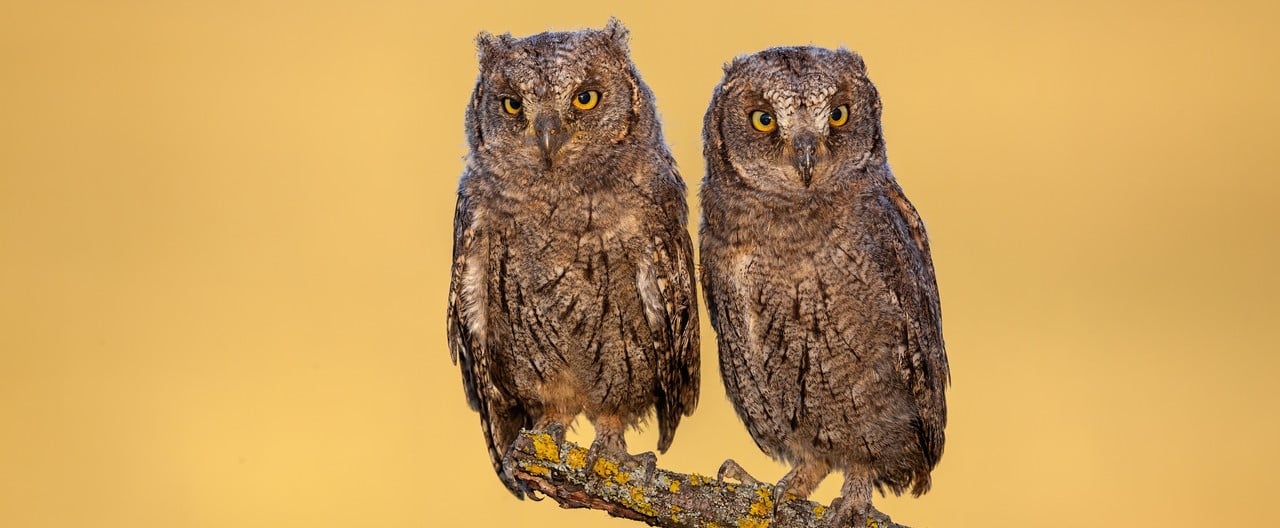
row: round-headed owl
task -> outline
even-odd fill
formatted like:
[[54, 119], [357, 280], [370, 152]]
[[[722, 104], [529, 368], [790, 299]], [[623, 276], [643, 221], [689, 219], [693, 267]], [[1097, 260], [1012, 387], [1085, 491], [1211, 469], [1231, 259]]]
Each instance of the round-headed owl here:
[[482, 33], [477, 38], [480, 74], [466, 112], [466, 133], [470, 149], [458, 188], [452, 273], [448, 312], [448, 333], [452, 359], [460, 365], [467, 401], [478, 412], [494, 470], [517, 498], [525, 492], [502, 462], [521, 428], [547, 429], [560, 435], [579, 413], [585, 414], [597, 430], [593, 451], [625, 455], [624, 432], [656, 409], [660, 451], [668, 448], [681, 417], [695, 410], [699, 389], [699, 340], [691, 240], [687, 229], [685, 188], [662, 136], [653, 97], [629, 57], [627, 30], [614, 19], [602, 30], [548, 32], [522, 38]]
[[871, 488], [920, 494], [930, 489], [930, 473], [943, 452], [946, 411], [944, 388], [949, 381], [935, 276], [923, 222], [889, 171], [881, 125], [881, 103], [860, 56], [846, 50], [792, 47], [771, 49], [733, 60], [715, 91], [704, 121], [704, 154], [709, 168], [702, 188], [701, 265], [704, 292], [718, 344], [721, 371], [728, 395], [758, 446], [766, 453], [793, 466], [775, 488], [775, 498], [807, 497], [827, 474], [837, 469], [845, 474], [842, 497], [831, 518], [834, 526], [862, 526], [869, 508]]

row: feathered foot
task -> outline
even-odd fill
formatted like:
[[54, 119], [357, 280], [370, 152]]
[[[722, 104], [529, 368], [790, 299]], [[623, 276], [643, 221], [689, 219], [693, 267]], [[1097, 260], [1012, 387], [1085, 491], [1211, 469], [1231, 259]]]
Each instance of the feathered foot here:
[[801, 460], [793, 466], [791, 470], [775, 485], [773, 492], [774, 514], [782, 502], [791, 498], [806, 499], [830, 472], [830, 468], [825, 462], [813, 460]]
[[734, 479], [743, 484], [752, 485], [758, 485], [762, 482], [752, 476], [740, 465], [734, 459], [726, 459], [720, 467], [717, 473], [717, 483], [723, 483], [726, 477]]
[[847, 472], [841, 491], [841, 496], [834, 500], [831, 505], [832, 510], [830, 520], [827, 526], [831, 528], [842, 528], [847, 527], [862, 528], [867, 526], [871, 503], [871, 494], [872, 484], [870, 475], [864, 472]]
[[641, 467], [646, 478], [652, 477], [657, 472], [657, 456], [652, 452], [646, 452], [635, 455], [630, 454], [627, 450], [625, 436], [625, 427], [619, 418], [614, 416], [598, 416], [593, 424], [596, 429], [596, 437], [588, 449], [587, 462], [589, 468], [595, 468], [600, 457], [612, 458], [622, 466]]

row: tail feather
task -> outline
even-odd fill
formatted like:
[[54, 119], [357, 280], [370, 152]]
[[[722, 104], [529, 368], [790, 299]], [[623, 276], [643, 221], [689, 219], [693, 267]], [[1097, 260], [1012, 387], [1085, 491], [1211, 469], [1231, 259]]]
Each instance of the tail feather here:
[[683, 414], [677, 403], [670, 397], [659, 396], [658, 401], [657, 410], [658, 416], [659, 432], [658, 451], [664, 454], [669, 448], [673, 441], [675, 432], [681, 420]]

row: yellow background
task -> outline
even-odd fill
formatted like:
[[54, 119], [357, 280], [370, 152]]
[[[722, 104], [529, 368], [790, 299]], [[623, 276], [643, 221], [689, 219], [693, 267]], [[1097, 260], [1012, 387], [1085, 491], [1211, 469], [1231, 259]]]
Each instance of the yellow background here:
[[[454, 190], [465, 150], [461, 116], [476, 74], [472, 37], [480, 30], [518, 34], [601, 25], [614, 13], [632, 28], [634, 60], [657, 96], [668, 139], [693, 193], [702, 174], [700, 120], [724, 60], [772, 45], [810, 43], [860, 50], [882, 94], [890, 158], [902, 185], [928, 221], [941, 290], [953, 378], [946, 454], [924, 499], [875, 499], [895, 519], [918, 526], [1277, 525], [1278, 314], [1278, 19], [1269, 2], [988, 2], [743, 2], [706, 6], [684, 1], [614, 5], [598, 2], [447, 3], [209, 2], [21, 2], [0, 7], [0, 525], [13, 527], [448, 526], [639, 526], [603, 515], [511, 499], [489, 468], [476, 416], [467, 407], [443, 334]], [[725, 457], [734, 457], [759, 476], [775, 480], [785, 469], [760, 455], [724, 400], [710, 328], [704, 328], [704, 389], [697, 413], [683, 424], [662, 466], [711, 474]], [[655, 435], [632, 435], [633, 449], [653, 449]], [[839, 477], [826, 482], [816, 497], [828, 501], [839, 487]]]

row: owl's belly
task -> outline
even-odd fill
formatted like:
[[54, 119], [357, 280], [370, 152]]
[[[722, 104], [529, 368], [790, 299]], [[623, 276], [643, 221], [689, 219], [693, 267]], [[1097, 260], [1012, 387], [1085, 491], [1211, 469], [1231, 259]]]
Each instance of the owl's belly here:
[[855, 461], [867, 461], [886, 444], [898, 445], [917, 442], [911, 425], [916, 416], [914, 399], [894, 365], [905, 346], [901, 313], [886, 299], [887, 287], [865, 264], [845, 259], [808, 258], [775, 267], [760, 264], [768, 259], [747, 258], [735, 266], [738, 293], [745, 310], [744, 342], [732, 347], [720, 346], [722, 373], [726, 378], [729, 395], [759, 445], [773, 457], [791, 461], [804, 457], [820, 457], [841, 468]]
[[605, 413], [638, 420], [652, 406], [656, 367], [656, 356], [636, 284], [636, 270], [631, 249], [624, 243], [611, 243], [592, 231], [560, 233], [527, 243], [515, 243], [495, 251], [496, 273], [503, 278], [494, 282], [489, 309], [501, 326], [495, 333], [495, 353], [500, 360], [498, 380], [504, 389], [527, 407], [572, 415], [583, 411], [589, 416]]

